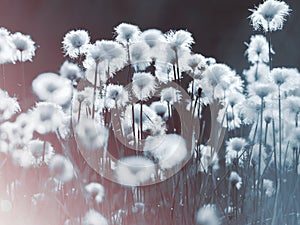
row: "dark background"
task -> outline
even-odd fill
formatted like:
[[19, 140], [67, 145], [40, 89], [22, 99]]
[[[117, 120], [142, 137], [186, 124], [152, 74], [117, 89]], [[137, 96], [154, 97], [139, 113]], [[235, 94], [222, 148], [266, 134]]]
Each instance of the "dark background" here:
[[[27, 83], [27, 99], [32, 98], [30, 81], [40, 73], [50, 71], [57, 72], [64, 59], [61, 50], [61, 42], [65, 33], [72, 29], [82, 28], [88, 30], [92, 37], [92, 41], [99, 39], [111, 39], [113, 35], [113, 28], [122, 22], [132, 23], [138, 25], [140, 29], [157, 28], [165, 32], [171, 29], [186, 29], [192, 33], [195, 40], [193, 51], [198, 52], [206, 56], [213, 56], [220, 62], [226, 63], [239, 73], [249, 66], [244, 55], [245, 47], [244, 42], [248, 42], [253, 30], [247, 17], [252, 13], [248, 10], [262, 2], [257, 0], [228, 0], [224, 1], [216, 0], [127, 0], [48, 0], [0, 0], [0, 26], [4, 26], [12, 32], [19, 31], [30, 35], [40, 47], [37, 51], [32, 63], [25, 63], [25, 72]], [[300, 30], [298, 22], [300, 18], [300, 0], [288, 0], [287, 2], [293, 10], [282, 31], [275, 32], [272, 36], [273, 47], [276, 53], [273, 64], [275, 66], [298, 67], [300, 63]], [[6, 85], [9, 93], [21, 97], [21, 65], [5, 65]]]

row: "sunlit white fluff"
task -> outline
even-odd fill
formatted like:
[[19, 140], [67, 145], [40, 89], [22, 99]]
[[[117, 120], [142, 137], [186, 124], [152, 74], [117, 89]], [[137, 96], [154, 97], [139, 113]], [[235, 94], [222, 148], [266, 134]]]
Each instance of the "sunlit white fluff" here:
[[204, 70], [205, 70], [207, 66], [205, 57], [200, 54], [191, 54], [190, 56], [186, 58], [186, 63], [188, 67], [188, 71], [189, 71], [191, 76], [198, 79], [202, 77], [202, 74]]
[[35, 119], [35, 124], [34, 128], [37, 132], [41, 134], [45, 134], [50, 132], [54, 132], [60, 127], [64, 120], [65, 115], [63, 112], [61, 107], [55, 104], [46, 102], [38, 102], [32, 111], [32, 115]]
[[170, 47], [176, 51], [180, 48], [190, 48], [191, 46], [194, 42], [194, 40], [191, 33], [187, 31], [181, 30], [177, 30], [179, 31], [169, 31], [166, 35], [167, 42], [169, 43]]
[[268, 63], [269, 61], [269, 45], [264, 35], [252, 35], [250, 39], [250, 43], [246, 45], [248, 46], [248, 47], [245, 53], [246, 53], [248, 57], [248, 61], [252, 63], [252, 64], [259, 63]]
[[86, 53], [88, 45], [90, 41], [90, 38], [88, 32], [84, 30], [72, 30], [65, 34], [62, 42], [64, 51], [66, 55], [67, 55], [71, 58], [77, 58], [79, 55], [84, 54]]
[[27, 143], [32, 139], [35, 126], [36, 119], [34, 117], [31, 113], [32, 112], [26, 112], [28, 113], [23, 113], [19, 114], [14, 123], [14, 124], [16, 127], [15, 137], [15, 139], [17, 135], [20, 139], [20, 143], [26, 144]]
[[125, 63], [127, 59], [126, 58], [126, 52], [122, 45], [114, 41], [108, 40], [97, 40], [94, 44], [89, 46], [87, 54], [87, 60], [92, 59], [96, 62], [100, 63], [101, 62], [105, 61], [110, 67], [115, 68], [116, 67], [115, 71], [110, 72], [114, 72], [122, 67]]
[[221, 222], [217, 214], [217, 210], [215, 205], [207, 204], [209, 205], [205, 205], [198, 210], [196, 216], [196, 220], [197, 224], [202, 225], [220, 225], [221, 223]]
[[35, 56], [36, 46], [35, 48], [35, 43], [31, 38], [29, 35], [22, 34], [19, 32], [17, 32], [11, 35], [11, 36], [13, 44], [14, 44], [17, 51], [15, 57], [16, 60], [23, 62], [28, 61], [32, 61], [33, 56]]
[[7, 92], [0, 89], [0, 121], [2, 121], [10, 119], [13, 115], [21, 110], [18, 102], [16, 98], [10, 97]]
[[[161, 118], [161, 117], [157, 115], [155, 111], [146, 105], [143, 105], [143, 109], [142, 118], [140, 118], [140, 105], [135, 103], [134, 108], [134, 123], [136, 127], [136, 130], [139, 129], [140, 123], [140, 119], [142, 119], [143, 127], [143, 131], [148, 131], [153, 135], [161, 135], [165, 133], [165, 128], [166, 130], [165, 124]], [[124, 117], [122, 119], [122, 123], [124, 128], [129, 126], [129, 128], [126, 133], [128, 133], [130, 137], [131, 136], [133, 131], [132, 130], [132, 106], [131, 105], [127, 106], [124, 113]]]
[[42, 73], [32, 81], [32, 86], [33, 92], [37, 95], [40, 100], [45, 101], [51, 102], [62, 106], [69, 104], [71, 100], [72, 94], [72, 86], [70, 80], [69, 80], [54, 73]]
[[166, 83], [174, 79], [174, 72], [170, 63], [165, 63], [157, 61], [156, 62], [154, 66], [155, 66], [155, 76], [158, 80], [158, 81], [162, 83]]
[[97, 123], [92, 119], [84, 119], [79, 122], [79, 123], [76, 127], [77, 141], [86, 149], [96, 151], [94, 150], [99, 150], [102, 148], [106, 148], [108, 139], [108, 134], [109, 136], [108, 130], [106, 127], [101, 125]]
[[224, 93], [230, 86], [230, 79], [226, 79], [235, 76], [235, 73], [227, 65], [223, 64], [212, 64], [204, 71], [202, 80], [201, 85], [204, 93], [208, 98], [211, 102], [214, 99], [223, 99], [224, 97]]
[[12, 155], [13, 163], [18, 166], [25, 168], [28, 168], [32, 166], [34, 162], [34, 158], [30, 151], [29, 151], [22, 149], [21, 150], [17, 149], [12, 152]]
[[275, 68], [271, 71], [270, 75], [276, 85], [279, 86], [281, 91], [287, 91], [285, 92], [291, 91], [291, 92], [295, 90], [296, 93], [299, 93], [299, 86], [300, 82], [299, 81], [300, 75], [297, 69], [295, 68], [288, 68], [282, 67], [280, 68]]
[[239, 190], [241, 188], [242, 184], [242, 179], [237, 172], [233, 171], [230, 173], [229, 180], [233, 186], [234, 186]]
[[147, 100], [153, 93], [155, 91], [156, 85], [155, 77], [150, 73], [146, 72], [141, 72], [139, 73], [134, 73], [132, 80], [132, 89], [135, 96], [140, 100]]
[[273, 194], [274, 196], [275, 190], [274, 186], [273, 181], [272, 181], [268, 179], [263, 179], [263, 188], [265, 192], [265, 194], [269, 197], [271, 197]]
[[246, 79], [248, 83], [252, 83], [256, 81], [265, 82], [269, 81], [271, 79], [270, 77], [269, 66], [263, 63], [258, 63], [258, 64], [250, 66], [251, 67], [247, 70], [244, 70], [243, 73], [244, 74]]
[[[97, 81], [96, 86], [98, 87], [102, 86], [107, 82], [108, 78], [106, 71], [106, 68], [102, 66], [98, 66], [97, 69]], [[94, 62], [93, 62], [89, 64], [86, 64], [85, 78], [92, 84], [94, 85], [95, 75], [96, 66]]]
[[76, 80], [82, 77], [82, 72], [78, 65], [74, 63], [68, 62], [70, 61], [65, 61], [61, 66], [59, 72], [59, 74], [63, 77], [68, 79], [72, 81], [73, 84], [76, 83]]
[[105, 106], [110, 109], [118, 107], [119, 108], [124, 106], [128, 103], [129, 99], [129, 95], [128, 92], [123, 86], [119, 85], [109, 84], [107, 87], [106, 91], [105, 102]]
[[150, 108], [156, 112], [157, 114], [157, 115], [161, 116], [165, 121], [168, 117], [168, 106], [167, 102], [156, 101], [151, 103]]
[[90, 184], [85, 185], [85, 190], [87, 193], [89, 198], [93, 198], [97, 203], [101, 203], [103, 200], [105, 193], [104, 187], [100, 184], [95, 182], [88, 183]]
[[227, 146], [227, 151], [235, 151], [237, 152], [244, 151], [245, 148], [247, 144], [247, 141], [243, 138], [237, 137], [233, 137], [235, 138], [230, 138], [229, 141], [226, 142]]
[[65, 157], [61, 155], [57, 154], [51, 160], [48, 166], [51, 175], [62, 182], [67, 182], [71, 181], [74, 175], [74, 169], [72, 163]]
[[108, 223], [106, 219], [100, 213], [93, 209], [89, 209], [91, 210], [87, 211], [85, 215], [82, 220], [83, 225], [108, 225]]
[[214, 171], [218, 169], [219, 169], [219, 161], [218, 154], [209, 146], [202, 145], [200, 146], [201, 158], [201, 163], [199, 167], [199, 170], [202, 172], [208, 172], [209, 167], [211, 166], [213, 170]]
[[185, 141], [183, 137], [179, 135], [175, 134], [166, 134], [166, 135], [150, 137], [152, 136], [150, 136], [146, 139], [144, 147], [144, 151], [151, 153], [154, 157], [158, 159], [160, 167], [164, 169], [169, 169], [179, 164], [184, 160], [187, 155], [187, 149]]
[[122, 23], [115, 27], [114, 29], [116, 33], [116, 41], [117, 41], [125, 45], [130, 44], [138, 40], [141, 32], [138, 26], [126, 23]]
[[151, 58], [155, 60], [157, 59], [159, 55], [163, 53], [162, 50], [164, 46], [166, 43], [166, 39], [162, 32], [160, 30], [154, 29], [148, 29], [150, 30], [146, 30], [141, 33], [141, 40], [143, 40], [149, 47], [149, 53]]
[[275, 91], [273, 86], [272, 83], [270, 83], [254, 82], [248, 87], [249, 93], [251, 96], [256, 95], [261, 98], [265, 98], [267, 96], [271, 94]]
[[166, 88], [162, 90], [161, 91], [161, 101], [165, 101], [170, 104], [173, 104], [180, 101], [182, 97], [180, 93], [181, 92], [176, 89], [172, 87], [168, 87], [170, 88]]
[[150, 53], [150, 49], [146, 43], [144, 42], [135, 42], [137, 43], [133, 43], [130, 47], [130, 62], [135, 71], [144, 71], [150, 64], [152, 60], [151, 57]]
[[55, 152], [52, 146], [49, 142], [45, 142], [38, 139], [36, 139], [31, 141], [27, 144], [27, 148], [31, 153], [34, 158], [34, 165], [37, 166], [41, 165], [44, 161], [46, 163], [44, 164], [49, 164], [50, 161], [55, 154]]
[[279, 30], [283, 28], [283, 24], [285, 20], [285, 17], [289, 15], [290, 9], [288, 5], [283, 1], [273, 0], [267, 0], [254, 9], [250, 10], [252, 13], [250, 17], [251, 21], [252, 24], [255, 30], [262, 28], [265, 32], [270, 31], [274, 31]]
[[149, 159], [145, 157], [137, 156], [131, 156], [129, 157], [123, 158], [118, 161], [116, 170], [115, 171], [115, 175], [119, 183], [123, 185], [130, 186], [136, 186], [145, 184], [146, 182], [151, 180], [155, 173], [155, 166], [153, 162]]
[[240, 127], [242, 123], [241, 119], [239, 116], [239, 112], [237, 107], [233, 107], [229, 106], [228, 107], [224, 107], [220, 110], [218, 114], [217, 121], [219, 121], [222, 126], [227, 128], [228, 130], [232, 130]]
[[1, 31], [0, 34], [0, 64], [10, 63], [14, 63], [16, 51], [16, 49], [11, 39], [11, 36], [7, 35], [1, 35]]

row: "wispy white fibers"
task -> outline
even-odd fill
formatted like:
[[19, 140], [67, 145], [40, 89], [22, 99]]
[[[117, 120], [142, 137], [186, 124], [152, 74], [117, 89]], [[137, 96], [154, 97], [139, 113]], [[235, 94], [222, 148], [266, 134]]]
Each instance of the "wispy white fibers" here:
[[16, 48], [12, 41], [12, 39], [9, 31], [5, 28], [1, 27], [0, 30], [0, 64], [10, 63], [14, 63], [16, 51]]
[[132, 66], [135, 70], [136, 71], [144, 71], [150, 64], [152, 60], [151, 57], [150, 53], [150, 49], [146, 43], [144, 42], [136, 42], [131, 45], [129, 50], [130, 54], [130, 61]]
[[108, 223], [106, 219], [100, 213], [93, 209], [90, 209], [90, 210], [86, 212], [85, 216], [84, 216], [82, 221], [83, 225], [108, 225]]
[[137, 156], [132, 156], [124, 158], [123, 158], [118, 161], [117, 166], [115, 170], [115, 175], [119, 183], [126, 186], [136, 186], [141, 185], [145, 183], [151, 179], [155, 174], [155, 166], [153, 162], [149, 159], [145, 157]]
[[269, 66], [264, 63], [258, 63], [258, 64], [250, 66], [250, 67], [248, 70], [244, 70], [243, 73], [244, 74], [247, 81], [250, 84], [256, 81], [265, 82], [270, 82], [270, 77]]
[[126, 23], [122, 23], [115, 27], [116, 37], [116, 41], [117, 41], [125, 45], [130, 44], [138, 40], [141, 32], [138, 26]]
[[207, 66], [205, 57], [200, 54], [191, 54], [190, 56], [186, 58], [186, 63], [188, 68], [187, 69], [190, 74], [192, 77], [197, 79], [202, 78], [202, 74], [204, 70], [205, 70]]
[[55, 104], [46, 102], [38, 102], [31, 112], [34, 119], [34, 130], [41, 134], [45, 134], [50, 132], [54, 132], [63, 124], [65, 116], [66, 116], [63, 111], [61, 107]]
[[264, 35], [252, 35], [250, 39], [250, 43], [246, 45], [248, 46], [248, 47], [245, 53], [246, 53], [248, 57], [248, 61], [252, 63], [252, 64], [259, 63], [268, 63], [269, 61], [269, 45]]
[[11, 35], [11, 36], [13, 44], [14, 44], [17, 51], [15, 57], [16, 60], [23, 62], [28, 61], [32, 61], [33, 56], [35, 56], [36, 47], [34, 42], [29, 35], [22, 34], [19, 32], [17, 32]]
[[274, 195], [275, 191], [274, 185], [273, 181], [272, 181], [268, 179], [263, 179], [263, 188], [265, 192], [265, 193], [268, 197], [272, 197], [270, 196]]
[[176, 51], [181, 48], [191, 48], [191, 46], [194, 42], [194, 40], [191, 33], [187, 31], [181, 30], [177, 30], [179, 31], [169, 31], [166, 35], [167, 42], [168, 42], [172, 50]]
[[72, 81], [73, 84], [76, 84], [76, 80], [82, 77], [82, 72], [78, 65], [74, 63], [68, 62], [70, 61], [65, 61], [61, 66], [59, 72], [59, 74], [63, 77], [68, 79]]
[[34, 158], [30, 151], [17, 149], [13, 151], [12, 151], [11, 155], [12, 157], [13, 163], [18, 166], [25, 168], [28, 168], [32, 166], [34, 162]]
[[242, 165], [243, 163], [243, 159], [246, 157], [242, 157], [244, 153], [245, 156], [247, 154], [244, 152], [247, 144], [247, 141], [243, 138], [236, 137], [229, 139], [226, 143], [227, 147], [226, 148], [226, 157], [225, 155], [226, 163], [227, 165], [231, 165], [234, 161], [239, 159], [239, 165]]
[[155, 136], [150, 136], [145, 140], [144, 151], [152, 155], [157, 159], [158, 159], [160, 167], [164, 169], [169, 169], [179, 164], [184, 160], [187, 155], [187, 150], [186, 143], [183, 137], [179, 135], [175, 134], [165, 134], [167, 135]]
[[[140, 105], [135, 103], [134, 108], [134, 122], [137, 129], [140, 123], [140, 119], [142, 119], [143, 127], [143, 131], [148, 131], [153, 135], [160, 135], [164, 134], [166, 129], [165, 124], [162, 120], [160, 116], [158, 116], [156, 112], [152, 109], [146, 105], [143, 105], [142, 118], [140, 118]], [[130, 105], [126, 107], [124, 115], [122, 119], [122, 125], [124, 129], [129, 136], [132, 135], [132, 124], [133, 120], [132, 119], [132, 105], [131, 107]]]
[[149, 51], [150, 57], [154, 60], [156, 60], [162, 53], [162, 51], [166, 43], [166, 39], [162, 32], [160, 30], [154, 29], [150, 29], [142, 32], [141, 37], [141, 38], [149, 47]]
[[74, 169], [72, 163], [65, 157], [61, 155], [57, 154], [51, 160], [48, 166], [49, 166], [49, 170], [51, 175], [62, 182], [67, 182], [71, 181], [74, 175]]
[[215, 206], [216, 205], [207, 204], [209, 205], [204, 205], [203, 207], [199, 209], [196, 215], [196, 220], [197, 224], [202, 225], [221, 225], [220, 220], [217, 214], [217, 210]]
[[140, 100], [147, 100], [153, 93], [155, 91], [156, 85], [155, 77], [150, 73], [146, 72], [141, 72], [139, 73], [134, 73], [132, 80], [132, 87], [134, 95]]
[[16, 98], [10, 97], [7, 92], [0, 89], [0, 112], [1, 110], [0, 118], [0, 122], [6, 120], [10, 119], [13, 115], [21, 110], [18, 102]]
[[202, 172], [208, 172], [209, 167], [211, 166], [213, 170], [214, 171], [218, 169], [219, 169], [219, 160], [218, 155], [216, 151], [212, 150], [211, 146], [206, 146], [202, 145], [200, 146], [201, 152], [201, 163], [199, 167], [199, 170]]
[[267, 0], [254, 9], [249, 10], [252, 12], [251, 17], [250, 15], [251, 22], [255, 30], [257, 30], [261, 28], [266, 32], [274, 31], [282, 29], [284, 21], [285, 21], [285, 17], [289, 15], [290, 11], [291, 11], [289, 7], [285, 2], [276, 0]]
[[109, 134], [108, 129], [104, 126], [95, 122], [93, 119], [85, 119], [80, 121], [76, 128], [77, 139], [81, 145], [88, 150], [99, 150], [102, 148], [106, 148], [108, 140], [108, 136]]
[[34, 164], [35, 166], [39, 166], [44, 162], [45, 164], [49, 164], [50, 161], [55, 154], [55, 152], [52, 146], [49, 142], [45, 142], [38, 139], [34, 139], [36, 140], [32, 140], [27, 144], [27, 148], [29, 152], [30, 151], [34, 158]]
[[95, 182], [91, 182], [85, 186], [85, 190], [87, 193], [88, 198], [93, 198], [98, 204], [102, 202], [104, 197], [105, 193], [104, 187], [100, 184]]
[[66, 55], [67, 55], [71, 58], [77, 58], [79, 55], [84, 54], [86, 53], [88, 45], [90, 42], [90, 38], [88, 32], [84, 30], [74, 30], [67, 32], [63, 39], [62, 43], [63, 45], [63, 49]]
[[105, 102], [105, 107], [109, 108], [109, 109], [118, 107], [119, 108], [124, 106], [128, 103], [129, 99], [129, 95], [127, 90], [121, 85], [108, 84], [106, 91]]
[[72, 92], [72, 88], [71, 81], [54, 73], [42, 73], [37, 77], [33, 80], [32, 85], [33, 92], [35, 93], [40, 100], [45, 101], [51, 102], [62, 106], [66, 105], [71, 102]]
[[176, 89], [172, 87], [168, 87], [170, 88], [166, 88], [161, 91], [161, 101], [165, 101], [170, 104], [175, 104], [173, 103], [178, 102], [180, 101], [182, 97], [180, 93], [181, 92]]
[[242, 179], [237, 172], [233, 171], [230, 173], [229, 180], [231, 183], [231, 185], [237, 187], [235, 188], [239, 190], [241, 188], [242, 184]]
[[[109, 40], [97, 40], [94, 44], [90, 45], [89, 45], [86, 57], [86, 60], [82, 64], [86, 67], [84, 68], [90, 69], [98, 63], [100, 63], [100, 66], [104, 72], [108, 77], [112, 76], [115, 72], [123, 68], [127, 60], [126, 50], [125, 49], [122, 45], [117, 42]], [[93, 70], [95, 73], [95, 68]]]
[[156, 112], [156, 114], [160, 116], [165, 120], [169, 119], [168, 118], [168, 106], [167, 102], [155, 101], [156, 102], [152, 102], [150, 106], [151, 109]]

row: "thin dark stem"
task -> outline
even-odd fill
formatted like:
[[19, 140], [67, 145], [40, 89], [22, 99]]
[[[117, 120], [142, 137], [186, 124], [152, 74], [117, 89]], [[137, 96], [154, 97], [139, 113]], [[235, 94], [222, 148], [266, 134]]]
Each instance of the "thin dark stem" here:
[[277, 173], [278, 175], [277, 170], [277, 161], [276, 146], [276, 142], [275, 133], [276, 135], [275, 128], [275, 123], [273, 118], [272, 122], [273, 136], [273, 149], [274, 159], [275, 175], [275, 179], [276, 191], [277, 189], [278, 184], [277, 175], [278, 177]]
[[79, 122], [80, 121], [81, 113], [82, 101], [79, 101], [79, 105], [78, 114], [78, 118], [77, 122]]
[[270, 25], [268, 21], [268, 29], [267, 34], [268, 38], [268, 42], [269, 56], [269, 69], [271, 72], [272, 68], [272, 59], [271, 44], [271, 33], [269, 25]]
[[[258, 211], [259, 199], [259, 193], [261, 182], [261, 167], [262, 145], [262, 137], [263, 115], [263, 98], [261, 98], [261, 102], [260, 117], [260, 127], [259, 144], [259, 157], [257, 179], [257, 197], [257, 204], [256, 211]], [[256, 212], [257, 218], [258, 220], [258, 212]]]
[[97, 72], [98, 68], [98, 64], [100, 63], [96, 62], [96, 65], [94, 79], [94, 88], [93, 86], [94, 90], [93, 95], [93, 99], [92, 114], [92, 119], [94, 119], [95, 113], [95, 106], [96, 94], [97, 84], [98, 70]]
[[282, 132], [281, 128], [282, 130], [281, 117], [281, 99], [280, 86], [278, 86], [278, 101], [279, 117], [279, 180], [281, 183], [282, 170], [281, 172], [282, 168]]
[[142, 118], [143, 106], [143, 102], [141, 99], [140, 106], [140, 140], [142, 140], [143, 134], [143, 125]]

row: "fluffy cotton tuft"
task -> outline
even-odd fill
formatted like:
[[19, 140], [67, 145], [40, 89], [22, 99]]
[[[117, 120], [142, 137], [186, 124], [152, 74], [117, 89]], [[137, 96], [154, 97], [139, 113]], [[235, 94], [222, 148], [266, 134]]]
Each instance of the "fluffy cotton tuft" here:
[[217, 211], [215, 205], [212, 205], [208, 204], [210, 205], [205, 205], [197, 211], [196, 218], [197, 224], [202, 225], [221, 225], [220, 220], [217, 214]]
[[74, 169], [72, 163], [65, 157], [61, 155], [55, 155], [51, 160], [49, 164], [49, 170], [51, 175], [62, 182], [67, 182], [71, 181], [74, 175]]
[[140, 73], [136, 73], [133, 75], [132, 82], [132, 87], [134, 95], [140, 100], [147, 100], [153, 93], [155, 91], [156, 85], [155, 77], [150, 73], [146, 72], [142, 72]]
[[88, 150], [90, 150], [94, 151], [99, 150], [102, 148], [106, 149], [108, 140], [108, 137], [109, 133], [107, 128], [97, 123], [92, 119], [84, 119], [86, 120], [81, 120], [77, 126], [76, 125], [76, 130], [77, 138], [79, 142], [82, 146]]
[[149, 137], [146, 139], [144, 147], [144, 151], [152, 155], [156, 158], [157, 158], [162, 169], [169, 169], [179, 164], [184, 160], [187, 155], [187, 150], [186, 143], [183, 137], [179, 135], [175, 134], [167, 134], [165, 135], [159, 136]]
[[37, 95], [40, 100], [45, 101], [51, 102], [62, 106], [68, 105], [70, 103], [72, 95], [72, 86], [70, 80], [69, 80], [54, 73], [42, 73], [37, 77], [33, 80], [32, 85], [33, 92]]
[[[246, 51], [246, 53], [248, 57], [248, 61], [252, 63], [252, 64], [259, 63], [268, 63], [269, 61], [269, 45], [264, 35], [254, 35], [252, 36], [251, 37], [249, 45], [248, 43], [248, 48]], [[274, 52], [271, 49], [272, 53]]]
[[69, 31], [64, 37], [62, 42], [64, 51], [66, 55], [67, 55], [71, 58], [76, 58], [80, 56], [81, 54], [85, 54], [87, 50], [88, 45], [90, 41], [90, 38], [88, 32], [84, 30], [71, 30], [73, 31]]
[[144, 157], [136, 156], [131, 156], [129, 157], [123, 158], [118, 161], [116, 170], [115, 171], [115, 175], [119, 183], [126, 186], [134, 186], [141, 185], [145, 183], [151, 179], [154, 176], [155, 172], [155, 167], [154, 163], [150, 160]]
[[255, 9], [251, 9], [252, 15], [250, 16], [251, 22], [255, 30], [257, 30], [261, 28], [266, 32], [279, 30], [283, 28], [283, 24], [285, 20], [285, 17], [289, 15], [290, 11], [291, 11], [289, 7], [285, 2], [276, 0], [266, 0]]
[[25, 35], [20, 33], [21, 32], [18, 32], [11, 35], [12, 41], [17, 51], [15, 57], [15, 59], [20, 61], [23, 62], [28, 61], [32, 61], [32, 57], [35, 56], [35, 49], [36, 51], [35, 43], [31, 38], [29, 35]]
[[84, 217], [83, 218], [83, 222], [82, 220], [83, 225], [108, 225], [108, 223], [106, 219], [99, 213], [93, 209], [91, 209], [87, 212], [86, 213]]
[[117, 33], [116, 40], [117, 41], [125, 45], [130, 44], [138, 40], [141, 32], [138, 26], [126, 23], [120, 23], [115, 29], [116, 35]]

